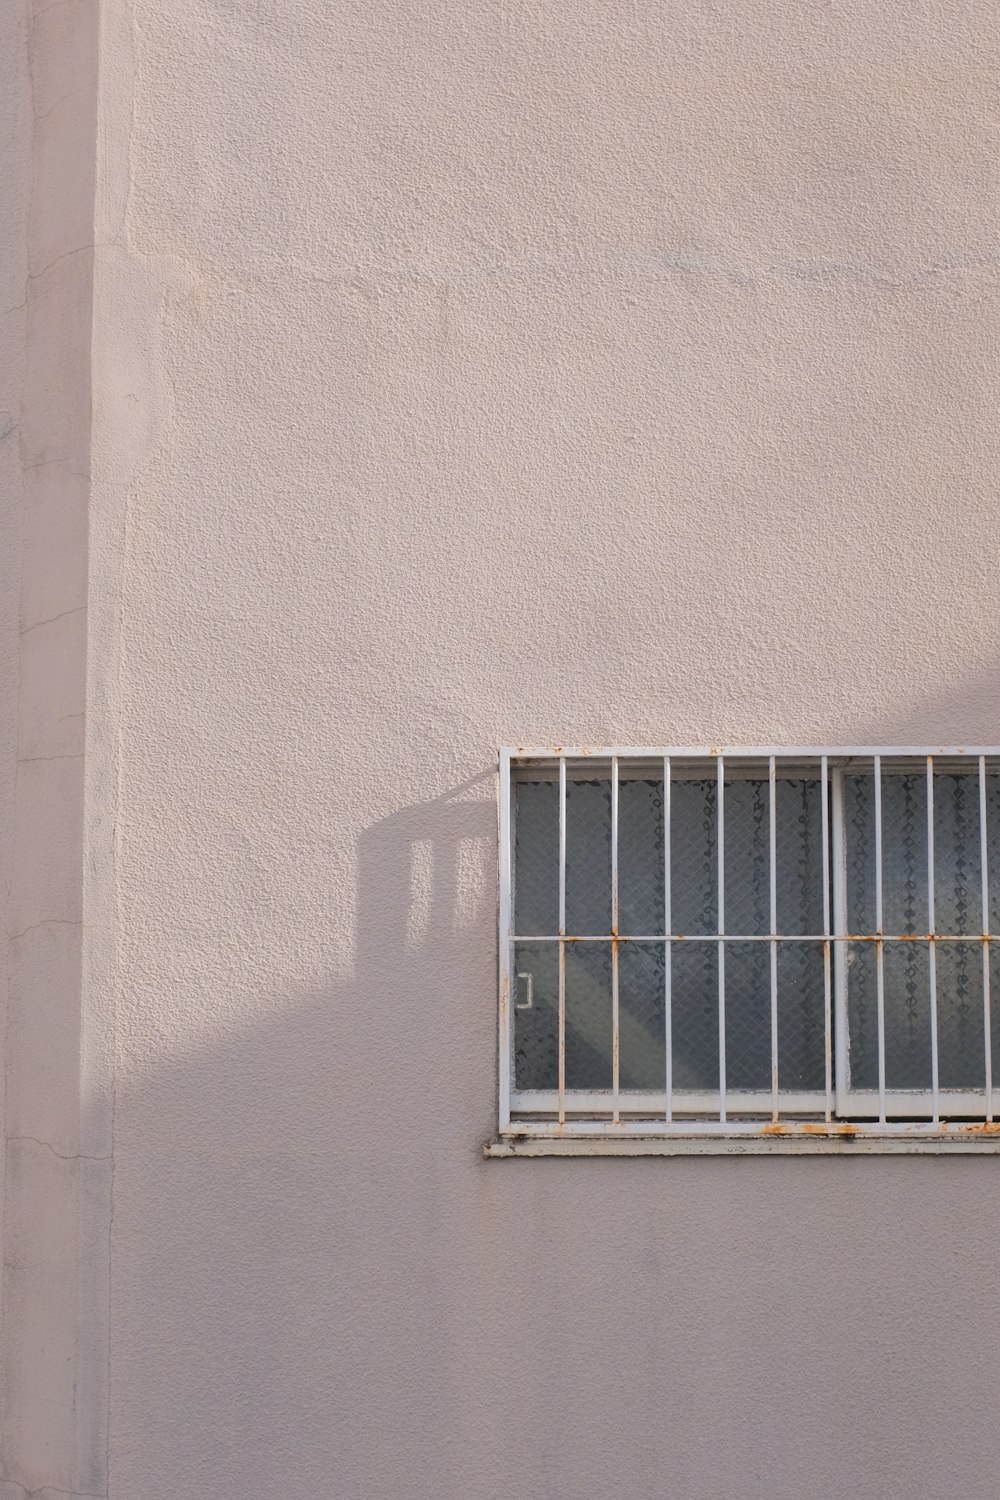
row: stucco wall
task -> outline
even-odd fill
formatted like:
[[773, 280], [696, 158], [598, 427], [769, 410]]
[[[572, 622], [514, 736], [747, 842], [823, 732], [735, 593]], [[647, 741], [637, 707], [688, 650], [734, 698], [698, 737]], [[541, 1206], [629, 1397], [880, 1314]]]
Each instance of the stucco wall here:
[[87, 521], [91, 422], [91, 347], [96, 130], [97, 0], [58, 4], [16, 0], [0, 14], [0, 445], [0, 858], [5, 950], [1, 987], [3, 1036], [3, 1269], [0, 1284], [0, 1495], [100, 1493], [105, 1471], [104, 1344], [107, 1322], [101, 1245], [107, 1245], [109, 1164], [84, 1115], [96, 1119], [81, 1065], [82, 915], [84, 840], [84, 759], [88, 609]]
[[[113, 1220], [96, 1193], [79, 1248], [90, 1314], [77, 1424], [93, 1434], [108, 1378], [107, 1479], [73, 1483], [124, 1500], [278, 1497], [426, 1500], [662, 1500], [841, 1500], [994, 1500], [1000, 1480], [993, 1325], [1000, 1201], [992, 1159], [483, 1161], [495, 1113], [495, 749], [503, 742], [996, 742], [997, 281], [998, 16], [991, 3], [507, 4], [102, 0], [96, 204], [81, 1077], [92, 1155], [113, 1137]], [[110, 1228], [110, 1295], [98, 1251]], [[36, 1469], [20, 1483], [69, 1485]]]

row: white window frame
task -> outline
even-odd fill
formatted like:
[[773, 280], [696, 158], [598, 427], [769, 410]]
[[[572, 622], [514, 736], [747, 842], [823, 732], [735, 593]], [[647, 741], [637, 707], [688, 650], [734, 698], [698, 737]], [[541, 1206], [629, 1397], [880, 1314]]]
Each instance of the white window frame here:
[[[499, 766], [499, 1133], [486, 1149], [490, 1156], [557, 1154], [682, 1154], [686, 1153], [1000, 1151], [1000, 1089], [991, 1085], [989, 944], [1000, 939], [989, 932], [985, 769], [1000, 770], [999, 747], [763, 747], [516, 747], [500, 751]], [[620, 773], [664, 775], [665, 809], [664, 913], [670, 914], [670, 788], [678, 773], [703, 777], [712, 765], [719, 783], [718, 823], [719, 934], [695, 940], [669, 932], [645, 939], [666, 943], [666, 1078], [660, 1092], [622, 1090], [618, 1080], [618, 947], [637, 938], [617, 936], [618, 792]], [[895, 936], [881, 932], [881, 790], [884, 768], [900, 769], [900, 762], [926, 765], [932, 1082], [930, 1089], [913, 1094], [885, 1087], [885, 1021], [882, 987], [882, 948]], [[808, 940], [776, 931], [775, 781], [778, 774], [795, 774], [796, 763], [817, 777], [821, 785], [824, 931], [807, 939], [823, 945], [825, 979], [826, 1089], [795, 1094], [778, 1088], [776, 954], [779, 941]], [[727, 935], [722, 898], [724, 863], [724, 781], [741, 770], [758, 778], [765, 770], [770, 784], [770, 934], [752, 939], [771, 944], [772, 1090], [756, 1093], [726, 1089], [724, 960]], [[514, 949], [513, 783], [519, 771], [559, 778], [559, 934], [524, 937], [524, 941], [550, 941], [560, 944], [558, 1089], [520, 1092], [515, 1088], [513, 1008], [518, 1002]], [[979, 777], [983, 931], [951, 938], [934, 932], [933, 777], [957, 763]], [[566, 791], [568, 772], [576, 774], [588, 763], [608, 766], [611, 784], [611, 933], [582, 938], [566, 936]], [[674, 1093], [671, 1085], [670, 954], [675, 941], [719, 941], [720, 1091]], [[569, 940], [612, 942], [612, 1089], [597, 1091], [571, 1090], [565, 1084], [565, 954]], [[984, 1089], [945, 1090], [938, 1087], [935, 944], [942, 941], [980, 942], [983, 956]], [[846, 916], [846, 842], [843, 813], [844, 775], [863, 774], [866, 765], [875, 785], [876, 933], [848, 934]], [[847, 942], [874, 942], [877, 954], [879, 1089], [851, 1089], [846, 994]]]

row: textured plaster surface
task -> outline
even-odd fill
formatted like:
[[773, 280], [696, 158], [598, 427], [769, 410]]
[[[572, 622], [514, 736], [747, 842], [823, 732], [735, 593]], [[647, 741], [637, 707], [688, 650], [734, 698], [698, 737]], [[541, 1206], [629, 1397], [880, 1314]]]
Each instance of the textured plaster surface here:
[[[495, 1114], [495, 752], [502, 742], [997, 742], [997, 655], [998, 15], [991, 3], [485, 4], [102, 0], [97, 142], [82, 883], [25, 868], [13, 920], [84, 922], [76, 1096], [57, 1139], [25, 1109], [23, 1133], [113, 1161], [113, 1220], [102, 1177], [86, 1199], [76, 1245], [88, 1317], [78, 1338], [75, 1468], [18, 1470], [18, 1482], [146, 1500], [270, 1497], [430, 1500], [662, 1500], [842, 1500], [994, 1500], [1000, 1479], [993, 1326], [1000, 1261], [1000, 1199], [990, 1159], [483, 1161]], [[69, 628], [77, 554], [70, 520], [45, 532], [69, 556], [66, 598], [39, 582], [26, 639]], [[46, 753], [68, 733], [48, 696], [23, 690], [23, 732]], [[89, 455], [56, 443], [43, 417], [28, 460], [64, 470], [61, 506]], [[74, 249], [57, 216], [39, 221], [40, 265]], [[47, 681], [79, 709], [72, 644]], [[67, 257], [53, 268], [52, 300], [72, 296]], [[46, 1157], [57, 1207], [70, 1190]], [[80, 1313], [54, 1309], [60, 1339]]]

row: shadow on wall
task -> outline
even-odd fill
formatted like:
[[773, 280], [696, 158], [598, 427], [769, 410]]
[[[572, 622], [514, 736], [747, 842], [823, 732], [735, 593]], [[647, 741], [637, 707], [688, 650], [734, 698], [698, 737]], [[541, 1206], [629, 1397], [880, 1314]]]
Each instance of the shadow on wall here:
[[[889, 716], [863, 704], [854, 705], [853, 719], [858, 727], [851, 736], [841, 736], [841, 742], [864, 744], [924, 745], [936, 743], [954, 745], [1000, 745], [1000, 677], [995, 669], [984, 668], [969, 676], [959, 660], [952, 664], [954, 687], [915, 703], [909, 712], [903, 711]], [[946, 676], [948, 669], [934, 663], [934, 677]]]
[[990, 1163], [972, 1160], [482, 1161], [495, 1110], [495, 773], [485, 772], [447, 796], [400, 810], [360, 835], [357, 964], [353, 978], [276, 1009], [258, 1031], [175, 1063], [118, 1093], [113, 1272], [112, 1494], [162, 1500], [494, 1500], [605, 1500], [610, 1493], [636, 1500], [708, 1500], [727, 1492], [744, 1500], [945, 1495], [994, 1500], [1000, 1480], [1000, 1441], [992, 1401], [969, 1401], [968, 1391], [991, 1389], [995, 1362], [989, 1337], [1000, 1267], [1000, 1203], [985, 1185]]

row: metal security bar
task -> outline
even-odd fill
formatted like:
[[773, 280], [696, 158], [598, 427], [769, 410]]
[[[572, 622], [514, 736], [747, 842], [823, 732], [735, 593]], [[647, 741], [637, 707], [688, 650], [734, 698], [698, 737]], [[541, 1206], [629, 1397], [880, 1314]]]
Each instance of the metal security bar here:
[[778, 1141], [881, 1144], [887, 1149], [1000, 1147], [1000, 1125], [994, 1119], [992, 960], [1000, 918], [1000, 748], [518, 748], [500, 754], [500, 1142], [620, 1140], [686, 1143], [741, 1142], [750, 1150]]

